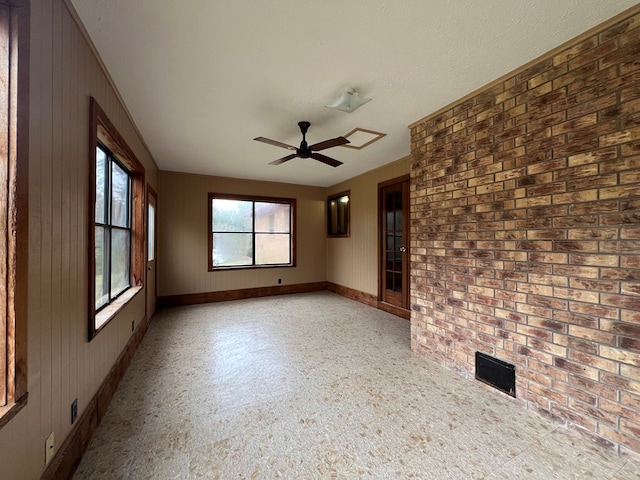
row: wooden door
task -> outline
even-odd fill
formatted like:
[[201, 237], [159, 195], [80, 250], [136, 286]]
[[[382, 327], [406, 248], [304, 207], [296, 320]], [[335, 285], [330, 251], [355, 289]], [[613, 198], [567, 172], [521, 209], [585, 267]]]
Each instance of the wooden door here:
[[409, 176], [399, 178], [379, 184], [380, 266], [380, 301], [404, 309], [409, 309]]
[[146, 282], [146, 316], [148, 321], [155, 311], [157, 298], [157, 293], [156, 289], [157, 281], [156, 275], [157, 241], [157, 195], [151, 187], [148, 187], [147, 204], [147, 259]]

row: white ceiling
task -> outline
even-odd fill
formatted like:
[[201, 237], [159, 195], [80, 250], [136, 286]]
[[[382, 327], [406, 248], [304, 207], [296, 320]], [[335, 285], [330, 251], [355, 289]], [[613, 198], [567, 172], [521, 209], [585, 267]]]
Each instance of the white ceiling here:
[[[159, 167], [164, 170], [320, 186], [330, 186], [410, 154], [408, 125], [435, 111], [637, 3], [633, 0], [322, 0], [71, 0], [95, 45]], [[267, 163], [292, 152], [251, 140], [259, 135], [297, 146], [302, 138], [296, 122], [310, 120], [309, 144], [346, 134], [356, 127], [382, 132], [388, 135], [360, 151], [339, 146], [321, 152], [344, 162], [337, 169], [310, 159], [297, 158], [276, 167]], [[373, 100], [351, 114], [325, 108], [347, 87]]]

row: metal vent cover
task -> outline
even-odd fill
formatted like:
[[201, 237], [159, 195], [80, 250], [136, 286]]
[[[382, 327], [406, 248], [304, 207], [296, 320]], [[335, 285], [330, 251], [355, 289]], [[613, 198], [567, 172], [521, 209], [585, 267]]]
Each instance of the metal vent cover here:
[[480, 352], [476, 352], [475, 378], [480, 381], [489, 385], [515, 398], [516, 397], [515, 382], [515, 366], [503, 361]]

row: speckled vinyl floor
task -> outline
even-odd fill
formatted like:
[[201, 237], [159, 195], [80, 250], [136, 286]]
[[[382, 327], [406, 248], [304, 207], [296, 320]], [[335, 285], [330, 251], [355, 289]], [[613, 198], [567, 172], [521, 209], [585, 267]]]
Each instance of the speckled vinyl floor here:
[[319, 292], [159, 310], [93, 439], [73, 479], [443, 479], [640, 479], [640, 464], [594, 445], [580, 436], [524, 409], [519, 403], [472, 380], [466, 379], [410, 352], [410, 322], [327, 292]]

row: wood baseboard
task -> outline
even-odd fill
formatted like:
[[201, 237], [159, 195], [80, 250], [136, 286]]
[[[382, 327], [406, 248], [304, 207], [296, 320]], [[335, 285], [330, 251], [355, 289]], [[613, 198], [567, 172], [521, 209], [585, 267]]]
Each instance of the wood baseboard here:
[[377, 308], [405, 319], [410, 321], [411, 311], [394, 305], [392, 305], [381, 301], [377, 301]]
[[91, 437], [102, 419], [113, 396], [132, 359], [137, 348], [146, 333], [149, 322], [142, 320], [101, 385], [96, 395], [92, 398], [84, 411], [54, 457], [48, 465], [42, 475], [40, 480], [58, 480], [71, 478], [88, 446]]
[[347, 287], [330, 282], [327, 282], [327, 290], [331, 291], [340, 295], [357, 301], [367, 305], [387, 312], [408, 320], [410, 319], [410, 311], [378, 300], [376, 296]]
[[327, 290], [348, 298], [352, 299], [372, 307], [377, 308], [377, 297], [373, 295], [357, 290], [337, 284], [331, 282], [327, 282]]
[[210, 292], [191, 294], [164, 296], [158, 297], [157, 305], [160, 307], [170, 307], [209, 303], [261, 297], [268, 296], [310, 292], [327, 290], [327, 282], [310, 283], [289, 285], [282, 285], [245, 289]]

